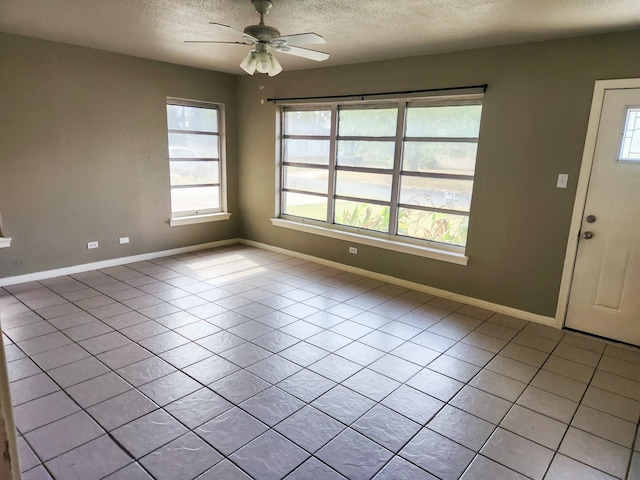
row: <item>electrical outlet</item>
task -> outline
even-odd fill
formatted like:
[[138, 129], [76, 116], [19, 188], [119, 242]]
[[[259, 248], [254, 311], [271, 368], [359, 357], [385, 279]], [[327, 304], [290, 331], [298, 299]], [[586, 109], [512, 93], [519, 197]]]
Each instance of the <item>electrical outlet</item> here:
[[355, 247], [349, 247], [349, 253], [352, 254], [356, 254], [358, 253], [358, 249]]
[[119, 240], [119, 245], [128, 244], [130, 241], [129, 237], [120, 237]]
[[568, 174], [559, 174], [558, 177], [557, 184], [557, 188], [567, 188], [568, 180]]
[[90, 249], [94, 249], [99, 247], [99, 243], [98, 241], [94, 241], [92, 242], [88, 242], [87, 244], [87, 248]]

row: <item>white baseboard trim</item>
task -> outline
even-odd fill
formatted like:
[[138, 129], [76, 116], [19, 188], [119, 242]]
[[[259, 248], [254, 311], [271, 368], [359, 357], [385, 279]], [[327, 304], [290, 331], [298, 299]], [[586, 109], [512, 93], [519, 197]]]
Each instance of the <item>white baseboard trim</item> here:
[[69, 275], [131, 263], [150, 260], [158, 258], [186, 253], [240, 243], [240, 238], [230, 239], [189, 246], [154, 252], [136, 255], [77, 265], [27, 274], [10, 277], [0, 278], [0, 287], [42, 280], [60, 276]]
[[556, 328], [559, 328], [555, 318], [529, 312], [458, 294], [391, 276], [351, 266], [286, 249], [250, 240], [240, 239], [239, 243], [287, 255], [360, 275], [440, 297], [503, 314], [517, 318], [542, 324]]

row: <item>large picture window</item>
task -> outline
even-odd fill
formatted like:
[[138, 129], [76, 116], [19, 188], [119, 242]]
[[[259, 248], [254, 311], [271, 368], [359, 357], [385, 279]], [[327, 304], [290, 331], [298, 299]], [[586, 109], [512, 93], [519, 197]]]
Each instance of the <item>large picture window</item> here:
[[224, 163], [221, 135], [222, 105], [174, 99], [168, 99], [167, 104], [168, 148], [169, 158], [172, 218], [205, 215], [225, 211], [224, 190]]
[[461, 250], [466, 246], [481, 114], [481, 96], [430, 99], [336, 104], [284, 106], [282, 110], [282, 133], [281, 218], [413, 243], [429, 243]]

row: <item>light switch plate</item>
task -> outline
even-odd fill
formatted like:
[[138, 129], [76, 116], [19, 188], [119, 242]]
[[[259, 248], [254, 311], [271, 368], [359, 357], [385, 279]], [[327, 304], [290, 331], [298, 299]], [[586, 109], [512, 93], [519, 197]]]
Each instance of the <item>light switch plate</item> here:
[[557, 184], [557, 188], [567, 188], [568, 180], [568, 174], [559, 174], [558, 177]]

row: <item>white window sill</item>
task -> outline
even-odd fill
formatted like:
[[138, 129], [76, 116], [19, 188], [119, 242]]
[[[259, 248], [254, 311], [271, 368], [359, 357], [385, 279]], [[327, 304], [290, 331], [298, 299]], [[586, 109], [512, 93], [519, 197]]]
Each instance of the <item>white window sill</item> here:
[[303, 232], [361, 244], [408, 254], [443, 261], [460, 265], [467, 265], [469, 259], [464, 253], [446, 250], [428, 246], [423, 246], [400, 242], [387, 239], [377, 238], [363, 234], [348, 232], [315, 225], [306, 224], [278, 218], [274, 218], [270, 220], [274, 226], [292, 229]]
[[11, 242], [12, 238], [2, 237], [0, 237], [0, 248], [6, 248], [10, 247]]
[[175, 217], [170, 219], [170, 226], [176, 226], [187, 225], [219, 221], [228, 220], [232, 213], [224, 212], [217, 213], [200, 215], [179, 217]]

